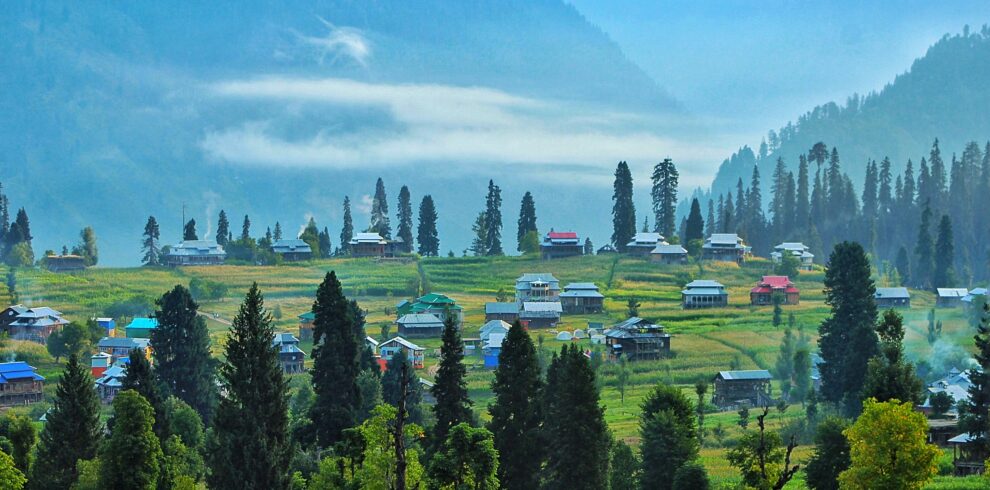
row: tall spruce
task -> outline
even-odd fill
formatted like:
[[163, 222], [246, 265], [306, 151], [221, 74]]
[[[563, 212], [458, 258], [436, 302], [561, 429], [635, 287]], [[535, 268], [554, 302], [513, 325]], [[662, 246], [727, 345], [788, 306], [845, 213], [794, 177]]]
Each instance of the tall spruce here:
[[636, 232], [635, 206], [633, 200], [633, 180], [628, 165], [625, 161], [620, 161], [617, 166], [615, 173], [615, 179], [613, 187], [613, 207], [612, 211], [613, 223], [613, 231], [611, 239], [613, 245], [619, 252], [625, 252], [627, 243], [632, 239]]
[[485, 239], [485, 255], [490, 256], [495, 256], [504, 255], [501, 239], [502, 220], [501, 209], [501, 205], [502, 201], [500, 188], [490, 179], [488, 186], [488, 193], [486, 197], [486, 209], [484, 215]]
[[391, 229], [388, 212], [387, 196], [382, 178], [379, 177], [376, 182], [376, 187], [374, 196], [372, 202], [370, 232], [377, 233], [386, 239], [391, 239]]
[[776, 241], [783, 237], [786, 231], [786, 222], [785, 218], [786, 206], [785, 202], [787, 189], [787, 172], [786, 167], [782, 158], [778, 158], [773, 173], [771, 183], [771, 199], [770, 206], [773, 240]]
[[907, 250], [902, 244], [898, 250], [895, 262], [895, 267], [901, 279], [901, 283], [897, 285], [900, 285], [912, 284], [912, 274], [910, 262]]
[[970, 435], [970, 442], [966, 445], [971, 455], [978, 461], [982, 461], [990, 455], [990, 393], [990, 315], [985, 304], [974, 338], [976, 350], [974, 355], [977, 365], [973, 367], [967, 372], [971, 383], [968, 389], [969, 399], [961, 403], [959, 427]]
[[273, 234], [273, 240], [278, 241], [282, 240], [283, 236], [282, 228], [281, 227], [280, 222], [277, 221], [275, 224]]
[[123, 390], [113, 399], [113, 429], [106, 444], [100, 452], [99, 481], [102, 488], [115, 489], [153, 490], [159, 487], [162, 464], [165, 460], [160, 441], [152, 429], [154, 421], [154, 410], [148, 401], [134, 390]]
[[545, 456], [541, 430], [542, 413], [541, 398], [543, 386], [539, 361], [534, 344], [526, 329], [517, 322], [512, 325], [503, 341], [492, 387], [494, 402], [488, 407], [491, 418], [488, 427], [494, 436], [495, 447], [498, 451], [500, 463], [498, 474], [502, 487], [508, 490], [525, 490], [539, 488], [540, 469]]
[[[610, 438], [604, 418], [604, 411], [599, 402], [599, 394], [595, 379], [595, 374], [588, 359], [576, 345], [564, 345], [559, 355], [555, 355], [548, 368], [544, 402], [544, 431], [548, 436], [546, 441], [547, 461], [542, 472], [544, 487], [549, 490], [598, 489], [607, 487]], [[574, 424], [573, 420], [581, 420], [580, 424]]]
[[537, 231], [537, 218], [534, 198], [528, 190], [522, 198], [518, 222], [517, 237], [517, 251], [523, 252], [523, 241], [527, 233]]
[[216, 235], [216, 242], [221, 246], [227, 246], [228, 238], [230, 232], [229, 227], [229, 220], [224, 210], [220, 210], [219, 214]]
[[938, 288], [955, 287], [954, 258], [954, 245], [953, 230], [951, 220], [948, 215], [942, 215], [939, 225], [937, 237], [935, 244], [934, 265], [932, 276], [932, 286]]
[[810, 218], [810, 206], [808, 162], [804, 155], [800, 155], [799, 160], [799, 164], [796, 194], [795, 219], [794, 228], [801, 230], [807, 225]]
[[161, 264], [161, 252], [158, 243], [160, 236], [159, 226], [154, 216], [149, 216], [144, 229], [142, 245], [143, 256], [142, 261], [143, 265], [148, 266], [156, 266]]
[[903, 319], [898, 313], [891, 309], [885, 312], [877, 327], [877, 331], [880, 341], [880, 353], [869, 361], [862, 395], [862, 399], [873, 398], [881, 402], [896, 400], [920, 405], [924, 400], [923, 395], [924, 385], [921, 379], [916, 376], [914, 366], [905, 359], [903, 345], [904, 332]]
[[332, 244], [330, 235], [327, 227], [325, 226], [318, 236], [318, 242], [319, 258], [325, 258], [329, 257], [332, 253]]
[[407, 186], [403, 185], [400, 190], [398, 200], [397, 221], [398, 219], [397, 237], [403, 241], [402, 247], [406, 253], [413, 251], [413, 215], [410, 192]]
[[196, 229], [196, 223], [195, 219], [191, 219], [185, 223], [183, 230], [183, 240], [186, 241], [199, 240], [198, 235]]
[[251, 239], [250, 230], [251, 226], [251, 222], [249, 216], [245, 214], [242, 224], [242, 229], [240, 239], [242, 243], [246, 243]]
[[639, 428], [641, 438], [642, 470], [641, 482], [644, 490], [652, 489], [665, 490], [673, 488], [674, 475], [681, 466], [697, 458], [699, 446], [693, 405], [679, 388], [660, 383], [654, 388], [643, 402]]
[[912, 277], [914, 283], [917, 287], [926, 288], [931, 286], [933, 278], [934, 266], [934, 245], [930, 230], [930, 225], [932, 213], [929, 203], [926, 201], [922, 213], [914, 252], [916, 259]]
[[215, 362], [210, 352], [210, 339], [205, 320], [198, 315], [198, 305], [193, 299], [189, 290], [178, 285], [157, 300], [154, 316], [159, 325], [151, 333], [151, 343], [155, 359], [155, 371], [167, 394], [176, 396], [196, 410], [204, 421], [210, 421], [216, 400], [215, 377]]
[[290, 482], [288, 467], [291, 456], [288, 425], [288, 387], [281, 368], [278, 349], [273, 343], [275, 333], [273, 319], [264, 306], [264, 300], [257, 283], [253, 283], [232, 322], [225, 346], [224, 360], [219, 369], [221, 393], [213, 428], [213, 439], [207, 454], [211, 471], [208, 480], [211, 489], [288, 489]]
[[357, 413], [361, 404], [360, 391], [357, 384], [357, 378], [360, 371], [360, 338], [356, 337], [354, 311], [343, 293], [342, 286], [335, 273], [330, 271], [318, 287], [312, 310], [314, 314], [312, 383], [316, 397], [310, 413], [310, 417], [316, 430], [317, 441], [321, 447], [327, 448], [342, 440], [343, 431], [354, 426], [357, 421]]
[[462, 422], [471, 423], [473, 418], [471, 408], [472, 403], [468, 395], [466, 377], [466, 368], [463, 362], [464, 354], [464, 347], [454, 314], [449, 313], [444, 316], [444, 325], [441, 340], [440, 360], [434, 385], [430, 390], [436, 400], [433, 409], [436, 421], [433, 437], [437, 448], [445, 441], [451, 428]]
[[386, 371], [381, 375], [381, 384], [382, 401], [398, 408], [401, 402], [404, 403], [404, 409], [408, 415], [408, 421], [415, 424], [422, 424], [424, 419], [422, 403], [422, 386], [407, 355], [394, 355], [388, 361]]
[[100, 442], [102, 428], [100, 422], [100, 403], [88, 370], [73, 353], [69, 358], [57, 387], [51, 409], [46, 414], [46, 421], [40, 434], [36, 458], [31, 470], [31, 488], [42, 489], [69, 489], [77, 479], [77, 461], [95, 458]]
[[347, 255], [350, 251], [350, 243], [354, 234], [353, 222], [349, 197], [345, 196], [343, 203], [343, 213], [342, 226], [340, 236], [340, 249]]
[[433, 199], [430, 195], [425, 195], [422, 200], [419, 209], [419, 221], [417, 231], [418, 253], [424, 256], [437, 256], [439, 253], [439, 242], [437, 228], [437, 213]]
[[710, 200], [709, 198], [707, 206], [707, 213], [705, 221], [704, 232], [704, 236], [709, 236], [716, 232], [717, 228], [715, 227], [717, 226], [715, 217], [714, 202], [711, 198]]
[[655, 165], [652, 175], [652, 189], [651, 193], [655, 221], [654, 226], [655, 231], [667, 237], [671, 237], [676, 232], [675, 225], [679, 174], [672, 160], [668, 158]]
[[132, 349], [129, 354], [127, 366], [125, 370], [125, 376], [121, 384], [121, 390], [134, 390], [146, 400], [154, 410], [154, 431], [160, 440], [166, 440], [170, 434], [169, 422], [165, 408], [165, 400], [159, 383], [154, 374], [149, 360], [144, 351], [137, 349]]
[[702, 240], [704, 237], [704, 221], [701, 214], [700, 204], [697, 198], [692, 200], [689, 214], [686, 222], [685, 245], [693, 240]]
[[818, 343], [823, 361], [820, 365], [822, 384], [821, 392], [825, 399], [837, 403], [843, 402], [848, 413], [856, 413], [859, 409], [859, 395], [862, 389], [868, 360], [878, 353], [878, 342], [874, 326], [878, 314], [874, 296], [875, 288], [871, 275], [870, 264], [862, 245], [852, 242], [843, 242], [836, 245], [829, 258], [824, 281], [825, 302], [831, 307], [831, 313], [820, 325]]

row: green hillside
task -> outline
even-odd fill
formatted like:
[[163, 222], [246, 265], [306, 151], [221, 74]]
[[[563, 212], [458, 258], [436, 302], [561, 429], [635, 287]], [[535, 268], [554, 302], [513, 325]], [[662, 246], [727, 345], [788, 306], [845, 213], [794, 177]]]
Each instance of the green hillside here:
[[[74, 274], [55, 274], [39, 270], [16, 272], [21, 302], [53, 306], [76, 322], [138, 296], [150, 300], [176, 284], [186, 284], [195, 277], [222, 282], [230, 287], [227, 299], [202, 303], [200, 311], [219, 314], [221, 321], [209, 320], [218, 353], [227, 327], [221, 320], [232, 318], [240, 298], [252, 281], [259, 282], [270, 308], [282, 310], [279, 326], [295, 333], [296, 315], [309, 310], [317, 284], [329, 269], [337, 272], [348, 296], [358, 300], [368, 313], [367, 334], [375, 336], [394, 320], [394, 304], [413, 295], [419, 286], [454, 297], [465, 309], [465, 336], [473, 336], [484, 320], [484, 303], [492, 301], [500, 288], [512, 293], [515, 278], [525, 272], [552, 272], [562, 283], [594, 281], [606, 296], [604, 314], [566, 316], [556, 330], [586, 328], [588, 322], [614, 323], [626, 318], [626, 301], [633, 297], [641, 303], [640, 315], [664, 325], [672, 335], [673, 357], [664, 361], [630, 363], [631, 377], [622, 403], [615, 379], [616, 366], [605, 364], [598, 371], [607, 420], [617, 437], [637, 444], [639, 402], [657, 381], [681, 385], [694, 400], [693, 384], [733, 365], [741, 369], [772, 369], [784, 329], [772, 327], [772, 307], [750, 307], [748, 290], [760, 276], [769, 272], [769, 263], [756, 258], [741, 267], [731, 263], [676, 266], [661, 266], [642, 259], [613, 256], [590, 256], [552, 261], [523, 257], [422, 259], [418, 262], [385, 264], [363, 259], [341, 259], [274, 267], [222, 266], [179, 269], [97, 268]], [[801, 290], [801, 305], [785, 307], [784, 323], [793, 312], [798, 328], [814, 343], [818, 323], [829, 312], [822, 295], [823, 271], [802, 272], [795, 282]], [[912, 358], [938, 365], [946, 354], [933, 352], [927, 341], [927, 312], [935, 300], [930, 293], [913, 291], [913, 309], [903, 311], [907, 321], [906, 349]], [[681, 310], [679, 291], [684, 283], [696, 278], [715, 279], [728, 286], [731, 307], [711, 310]], [[481, 357], [469, 357], [469, 385], [476, 409], [483, 418], [490, 396], [491, 371], [484, 370]], [[724, 448], [710, 435], [701, 456], [717, 481], [735, 481], [737, 474], [724, 460]], [[938, 318], [944, 321], [944, 337], [963, 347], [971, 345], [971, 334], [962, 310], [938, 310]], [[725, 441], [730, 441], [740, 433], [735, 412], [709, 413], [704, 421], [709, 432], [721, 425]], [[430, 379], [430, 367], [437, 363], [439, 339], [416, 339], [427, 349], [427, 368], [419, 374]], [[783, 414], [774, 413], [770, 425], [777, 427], [804, 416], [802, 407], [794, 404]], [[532, 333], [549, 353], [563, 344], [553, 339], [555, 331], [535, 329]], [[797, 454], [800, 460], [808, 456], [810, 448], [802, 445]], [[958, 358], [966, 353], [958, 348]]]

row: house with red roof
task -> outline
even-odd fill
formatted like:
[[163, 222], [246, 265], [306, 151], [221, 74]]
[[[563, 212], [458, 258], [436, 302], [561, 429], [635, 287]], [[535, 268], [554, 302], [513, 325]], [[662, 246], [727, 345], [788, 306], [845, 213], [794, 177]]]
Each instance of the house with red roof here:
[[787, 276], [763, 276], [754, 288], [751, 289], [751, 305], [769, 305], [773, 304], [773, 294], [780, 294], [783, 299], [782, 304], [789, 305], [798, 305], [800, 291], [793, 284]]
[[583, 255], [583, 246], [576, 232], [557, 232], [552, 230], [545, 235], [541, 247], [541, 254], [543, 259], [552, 259], [570, 257]]

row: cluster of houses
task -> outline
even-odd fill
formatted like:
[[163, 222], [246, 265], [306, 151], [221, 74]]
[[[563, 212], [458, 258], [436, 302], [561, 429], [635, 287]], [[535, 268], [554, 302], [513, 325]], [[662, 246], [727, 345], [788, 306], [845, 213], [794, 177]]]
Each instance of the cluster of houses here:
[[571, 283], [561, 288], [559, 280], [550, 273], [526, 273], [516, 279], [514, 299], [512, 302], [490, 302], [485, 305], [485, 321], [500, 320], [509, 323], [519, 321], [522, 326], [529, 328], [545, 328], [557, 326], [563, 314], [584, 314], [599, 313], [603, 311], [604, 296], [594, 283]]

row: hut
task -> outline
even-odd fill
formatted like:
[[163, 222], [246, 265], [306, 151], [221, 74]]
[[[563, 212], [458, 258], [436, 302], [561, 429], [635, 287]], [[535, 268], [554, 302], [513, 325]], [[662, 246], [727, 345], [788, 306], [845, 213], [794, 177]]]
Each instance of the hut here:
[[768, 370], [742, 370], [740, 371], [721, 371], [714, 377], [714, 387], [713, 404], [723, 409], [739, 406], [767, 406], [774, 403], [770, 393], [770, 385], [773, 378]]

